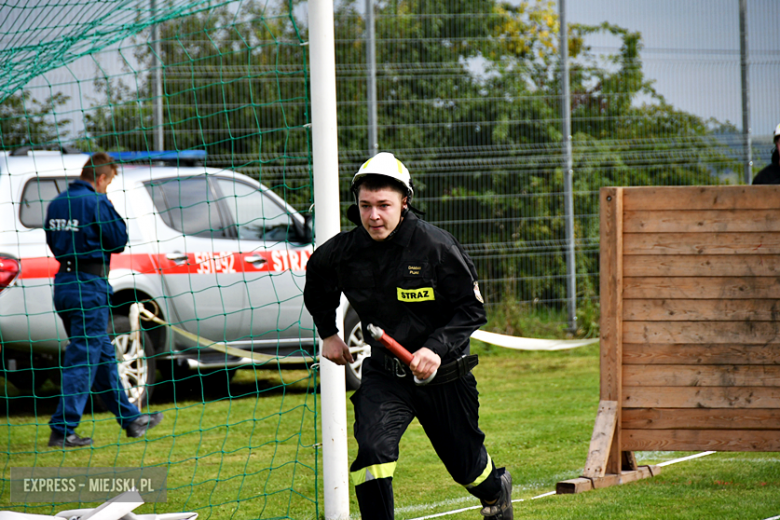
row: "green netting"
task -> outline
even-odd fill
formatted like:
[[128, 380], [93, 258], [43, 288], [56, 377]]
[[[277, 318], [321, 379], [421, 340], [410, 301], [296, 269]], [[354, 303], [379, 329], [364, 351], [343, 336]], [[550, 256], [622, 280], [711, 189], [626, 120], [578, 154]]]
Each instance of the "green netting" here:
[[[315, 334], [302, 300], [305, 265], [312, 248], [304, 214], [311, 204], [307, 52], [295, 21], [292, 2], [230, 1], [90, 2], [60, 1], [0, 3], [0, 70], [5, 80], [0, 88], [0, 380], [0, 509], [48, 515], [102, 503], [66, 493], [41, 501], [12, 498], [12, 468], [163, 468], [167, 473], [167, 502], [145, 504], [134, 513], [197, 512], [201, 518], [318, 518]], [[123, 254], [113, 256], [109, 281], [114, 288], [109, 329], [128, 396], [146, 413], [164, 412], [164, 421], [141, 438], [128, 438], [105, 407], [107, 392], [92, 392], [76, 433], [94, 439], [92, 448], [49, 448], [49, 420], [61, 396], [64, 350], [69, 340], [52, 306], [53, 277], [58, 268], [45, 243], [46, 208], [79, 174], [88, 154], [110, 151], [122, 170], [107, 194], [126, 222], [131, 241]], [[162, 149], [168, 156], [128, 155]], [[137, 317], [137, 301], [153, 313]]]
[[152, 9], [148, 1], [131, 2], [105, 0], [98, 2], [83, 1], [63, 2], [2, 2], [3, 18], [0, 34], [5, 44], [0, 52], [0, 64], [3, 76], [6, 80], [0, 89], [0, 102], [22, 88], [32, 79], [46, 72], [68, 64], [79, 58], [99, 52], [111, 45], [137, 35], [152, 25], [186, 17], [222, 6], [234, 5], [238, 2], [184, 1], [172, 0], [161, 2], [158, 9]]

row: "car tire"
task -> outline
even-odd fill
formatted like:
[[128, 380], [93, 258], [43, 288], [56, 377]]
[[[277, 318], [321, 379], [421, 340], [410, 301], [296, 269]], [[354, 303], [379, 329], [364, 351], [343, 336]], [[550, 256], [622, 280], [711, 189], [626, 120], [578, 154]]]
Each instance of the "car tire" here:
[[156, 369], [155, 348], [147, 332], [142, 330], [137, 338], [133, 338], [131, 334], [132, 330], [128, 316], [113, 316], [113, 323], [109, 323], [109, 336], [116, 352], [118, 364], [119, 378], [131, 403], [141, 410], [148, 405], [156, 380]]
[[347, 312], [344, 322], [345, 338], [345, 343], [352, 349], [359, 348], [363, 350], [353, 353], [354, 362], [350, 364], [346, 365], [346, 386], [348, 390], [356, 390], [360, 387], [362, 378], [362, 371], [364, 363], [371, 354], [370, 346], [364, 342], [362, 326], [358, 314], [350, 307]]

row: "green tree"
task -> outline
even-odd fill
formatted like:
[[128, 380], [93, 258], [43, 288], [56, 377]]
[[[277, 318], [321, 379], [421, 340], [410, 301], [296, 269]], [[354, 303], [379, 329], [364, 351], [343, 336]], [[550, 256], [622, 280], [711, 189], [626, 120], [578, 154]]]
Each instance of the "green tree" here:
[[[429, 219], [443, 225], [470, 247], [483, 278], [502, 280], [506, 298], [560, 300], [567, 296], [560, 277], [565, 271], [564, 254], [538, 254], [555, 249], [564, 237], [558, 37], [559, 27], [554, 3], [547, 1], [525, 1], [518, 4], [483, 1], [422, 2], [399, 0], [377, 4], [378, 101], [381, 149], [394, 150], [415, 162], [419, 196]], [[609, 185], [710, 184], [717, 182], [716, 172], [734, 166], [727, 149], [714, 139], [707, 121], [673, 108], [653, 87], [641, 68], [641, 34], [606, 23], [596, 26], [570, 26], [569, 51], [572, 60], [571, 79], [575, 177], [575, 213], [587, 216], [576, 221], [576, 237], [598, 240], [598, 188]], [[339, 65], [340, 126], [340, 146], [346, 154], [365, 155], [365, 78], [353, 72], [366, 52], [360, 45], [364, 29], [357, 2], [344, 2], [337, 16], [337, 61]], [[596, 55], [586, 44], [589, 35], [607, 33], [621, 40], [620, 51], [611, 56]], [[578, 255], [578, 273], [598, 272], [597, 255]], [[597, 287], [581, 283], [582, 297], [595, 297]], [[468, 61], [481, 57], [483, 74], [475, 74]], [[501, 152], [499, 161], [490, 157], [493, 150]]]
[[66, 135], [64, 128], [71, 121], [56, 115], [57, 107], [64, 105], [69, 98], [60, 93], [50, 97], [41, 102], [33, 98], [29, 91], [21, 91], [6, 98], [0, 105], [0, 149], [5, 150], [13, 149], [23, 146], [30, 146], [36, 148], [51, 147], [60, 148], [62, 142]]
[[[559, 26], [555, 3], [549, 0], [506, 2], [491, 0], [384, 0], [376, 3], [379, 148], [394, 151], [414, 168], [418, 204], [428, 212], [426, 218], [447, 228], [468, 246], [483, 278], [497, 280], [491, 298], [557, 301], [565, 298], [563, 240], [564, 235], [558, 38]], [[295, 20], [296, 4], [247, 2], [238, 12], [222, 6], [161, 25], [166, 147], [207, 149], [210, 163], [241, 169], [277, 181], [282, 188], [307, 189], [308, 178], [297, 184], [288, 177], [291, 165], [308, 172], [309, 147], [306, 21]], [[583, 241], [598, 241], [598, 188], [608, 185], [707, 184], [717, 183], [717, 172], [735, 166], [728, 150], [713, 137], [714, 123], [678, 110], [661, 97], [643, 71], [641, 34], [606, 23], [595, 26], [574, 25], [569, 28], [575, 185], [576, 236]], [[342, 174], [347, 178], [368, 155], [363, 0], [338, 1], [335, 20], [339, 135]], [[152, 47], [141, 36], [135, 49], [141, 69], [130, 86], [109, 78], [101, 88], [105, 99], [88, 117], [88, 138], [103, 149], [148, 149], [152, 142], [151, 91]], [[622, 42], [618, 53], [604, 56], [587, 46], [589, 36], [607, 34]], [[598, 273], [597, 254], [580, 254], [577, 272]], [[582, 278], [580, 297], [596, 296], [595, 277]], [[350, 201], [345, 182], [341, 200]]]
[[[309, 184], [308, 165], [308, 94], [306, 49], [290, 16], [284, 16], [285, 9], [274, 10], [257, 2], [246, 2], [237, 11], [231, 6], [221, 6], [182, 18], [170, 20], [159, 26], [164, 97], [163, 124], [165, 148], [173, 150], [206, 150], [208, 165], [240, 169], [265, 181], [279, 182], [288, 188], [296, 189]], [[135, 84], [129, 85], [120, 78], [101, 78], [98, 82], [100, 98], [95, 107], [86, 117], [86, 138], [93, 147], [108, 150], [154, 150], [154, 137], [152, 73], [155, 66], [153, 48], [145, 32], [136, 38], [134, 53], [141, 69], [133, 77]], [[297, 165], [299, 171], [296, 178], [289, 179], [275, 175], [275, 171], [286, 172]]]

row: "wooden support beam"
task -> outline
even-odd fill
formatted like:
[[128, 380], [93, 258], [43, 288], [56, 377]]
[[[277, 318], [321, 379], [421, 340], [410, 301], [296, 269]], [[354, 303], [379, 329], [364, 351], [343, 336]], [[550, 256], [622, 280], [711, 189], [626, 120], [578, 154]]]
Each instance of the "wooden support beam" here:
[[581, 477], [572, 479], [556, 483], [556, 494], [574, 494], [592, 490], [594, 488], [592, 479]]
[[[600, 193], [600, 301], [601, 308], [600, 331], [601, 346], [600, 351], [600, 400], [622, 402], [622, 375], [623, 311], [622, 307], [623, 277], [623, 188], [601, 188]], [[618, 474], [621, 470], [620, 427], [621, 409], [619, 405], [615, 414], [615, 428], [612, 437], [608, 456], [604, 460], [606, 473]]]
[[607, 474], [602, 477], [593, 478], [581, 477], [556, 483], [556, 494], [572, 494], [624, 484], [655, 476], [661, 473], [661, 467], [655, 465], [651, 466], [644, 465], [630, 471], [623, 471], [619, 474]]
[[618, 404], [617, 401], [600, 401], [587, 459], [583, 473], [583, 477], [590, 478], [597, 478], [604, 477], [616, 428]]

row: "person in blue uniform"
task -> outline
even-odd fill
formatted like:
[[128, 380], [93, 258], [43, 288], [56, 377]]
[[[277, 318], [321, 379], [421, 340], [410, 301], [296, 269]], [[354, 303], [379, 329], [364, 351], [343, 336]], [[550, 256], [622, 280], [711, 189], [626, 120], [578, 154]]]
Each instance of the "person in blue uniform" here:
[[75, 433], [92, 389], [100, 393], [105, 404], [130, 437], [138, 437], [162, 421], [162, 413], [141, 414], [136, 406], [130, 403], [119, 378], [115, 350], [108, 336], [109, 305], [113, 291], [107, 280], [111, 255], [122, 252], [128, 240], [126, 224], [106, 195], [107, 189], [118, 172], [111, 157], [104, 153], [95, 153], [85, 164], [79, 178], [49, 204], [44, 224], [48, 246], [61, 265], [54, 279], [54, 306], [63, 321], [70, 342], [66, 348], [62, 362], [62, 393], [57, 408], [49, 422], [51, 430], [49, 446], [64, 447], [90, 446], [93, 440]]
[[[357, 205], [350, 208], [348, 216], [358, 227], [335, 236], [317, 248], [308, 262], [304, 299], [322, 339], [321, 356], [340, 365], [354, 362], [348, 347], [338, 334], [336, 311], [343, 293], [360, 317], [366, 340], [371, 346], [371, 356], [364, 361], [361, 386], [352, 397], [355, 413], [354, 433], [359, 450], [350, 470], [363, 520], [390, 520], [394, 518], [393, 474], [399, 457], [399, 441], [414, 417], [418, 419], [451, 477], [482, 502], [481, 515], [488, 520], [513, 520], [512, 477], [505, 468], [496, 468], [484, 444], [485, 436], [479, 427], [477, 382], [470, 370], [477, 364], [476, 356], [470, 355], [470, 335], [487, 322], [475, 266], [453, 235], [418, 218], [409, 208], [414, 191], [408, 169], [390, 153], [382, 152], [365, 162], [353, 178], [352, 189]], [[408, 367], [368, 333], [369, 323], [381, 328], [413, 354], [413, 359]], [[425, 380], [436, 374], [427, 385], [418, 385], [412, 379]]]

